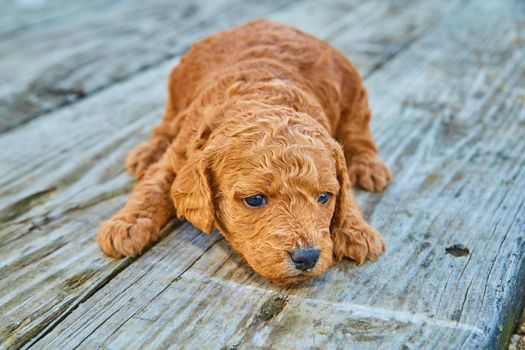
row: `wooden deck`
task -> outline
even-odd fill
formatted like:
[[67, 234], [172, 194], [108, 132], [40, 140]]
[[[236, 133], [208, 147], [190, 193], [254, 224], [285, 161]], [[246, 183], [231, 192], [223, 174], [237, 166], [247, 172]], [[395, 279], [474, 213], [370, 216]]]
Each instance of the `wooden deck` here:
[[[401, 0], [295, 0], [140, 1], [12, 0], [0, 5], [0, 349], [30, 348], [41, 349], [154, 349], [159, 348], [216, 349], [286, 348], [357, 349], [491, 349], [507, 345], [523, 306], [525, 277], [525, 3], [520, 0], [419, 1]], [[173, 222], [164, 230], [165, 238], [137, 259], [112, 260], [104, 257], [95, 243], [96, 227], [124, 204], [133, 180], [124, 172], [124, 158], [131, 147], [148, 136], [150, 128], [160, 119], [165, 98], [165, 83], [170, 69], [194, 40], [261, 15], [290, 23], [333, 43], [354, 61], [369, 87], [374, 115], [373, 126], [382, 156], [396, 174], [393, 182], [383, 194], [357, 193], [367, 219], [383, 233], [389, 249], [379, 261], [358, 267], [350, 261], [337, 262], [326, 275], [297, 287], [278, 287], [255, 275], [218, 234], [204, 235], [186, 223]]]

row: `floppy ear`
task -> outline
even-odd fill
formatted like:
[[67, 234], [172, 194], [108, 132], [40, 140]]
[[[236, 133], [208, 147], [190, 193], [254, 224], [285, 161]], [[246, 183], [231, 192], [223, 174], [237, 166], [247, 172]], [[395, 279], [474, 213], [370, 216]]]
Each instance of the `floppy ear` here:
[[200, 151], [188, 159], [186, 163], [177, 174], [174, 182], [171, 188], [171, 194], [177, 214], [178, 218], [184, 218], [205, 233], [209, 233], [212, 231], [214, 222], [213, 201], [210, 185], [210, 171], [209, 158], [206, 151]]
[[336, 173], [339, 184], [339, 190], [337, 195], [335, 208], [331, 223], [330, 230], [332, 232], [338, 228], [341, 228], [344, 222], [347, 213], [349, 201], [348, 195], [353, 195], [347, 191], [350, 184], [347, 168], [343, 152], [340, 145], [334, 141], [331, 141], [332, 155], [336, 163]]

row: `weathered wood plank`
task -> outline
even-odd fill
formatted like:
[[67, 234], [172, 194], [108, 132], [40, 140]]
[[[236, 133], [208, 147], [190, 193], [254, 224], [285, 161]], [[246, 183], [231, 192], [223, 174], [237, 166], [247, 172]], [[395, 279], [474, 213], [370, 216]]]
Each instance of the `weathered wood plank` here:
[[[133, 267], [127, 269], [93, 297], [97, 302], [90, 300], [82, 305], [54, 332], [37, 344], [37, 348], [52, 349], [60, 345], [69, 348], [160, 348], [174, 347], [195, 348], [227, 348], [263, 346], [302, 348], [306, 346], [324, 347], [338, 341], [342, 344], [383, 342], [389, 345], [402, 343], [403, 339], [398, 336], [398, 332], [417, 331], [429, 336], [445, 326], [450, 335], [456, 331], [465, 336], [472, 328], [457, 326], [456, 322], [434, 320], [428, 316], [363, 306], [346, 301], [329, 302], [310, 295], [317, 289], [340, 289], [340, 285], [325, 283], [317, 281], [298, 288], [283, 289], [259, 278], [224, 242], [215, 240], [216, 235], [210, 237], [200, 234], [207, 243], [201, 249], [208, 249], [205, 254], [188, 269], [182, 273], [178, 267], [181, 256], [173, 253], [173, 247], [180, 245], [179, 240], [193, 241], [195, 237], [188, 234], [196, 232], [184, 226], [151, 250]], [[345, 262], [335, 267], [336, 274], [348, 276], [348, 271], [356, 268], [350, 263]], [[280, 324], [276, 327], [268, 327], [268, 322], [273, 316]], [[245, 344], [247, 337], [255, 337], [250, 345]], [[424, 329], [414, 319], [427, 323]], [[97, 322], [87, 321], [96, 316]], [[311, 333], [312, 328], [321, 333]]]
[[[67, 313], [129, 263], [129, 261], [111, 262], [98, 254], [93, 237], [98, 223], [113, 212], [125, 200], [120, 194], [128, 191], [130, 180], [122, 171], [122, 160], [132, 144], [145, 137], [152, 124], [158, 120], [164, 100], [164, 85], [169, 69], [176, 62], [172, 61], [133, 80], [108, 89], [93, 98], [55, 112], [20, 129], [3, 135], [0, 139], [0, 147], [10, 151], [0, 153], [0, 197], [0, 213], [2, 220], [0, 226], [0, 260], [3, 273], [0, 279], [2, 290], [6, 292], [0, 302], [2, 318], [0, 333], [3, 346], [19, 347], [47, 327], [52, 327]], [[294, 24], [304, 27], [330, 7], [320, 6], [316, 8], [309, 4], [310, 16], [304, 16], [303, 26], [296, 17]], [[317, 22], [317, 32], [333, 22], [331, 13]], [[291, 13], [304, 11], [300, 4], [290, 8]], [[75, 288], [65, 288], [69, 281], [78, 281]], [[346, 26], [344, 30], [360, 25], [358, 21]], [[440, 13], [426, 9], [437, 17]], [[420, 33], [426, 28], [422, 24]], [[345, 4], [347, 10], [353, 9]]]
[[[215, 1], [211, 3], [199, 1], [174, 3], [166, 0], [157, 0], [148, 4], [120, 2], [105, 2], [97, 8], [93, 3], [87, 11], [44, 28], [38, 27], [0, 41], [0, 51], [4, 52], [0, 59], [0, 132], [13, 128], [44, 113], [78, 100], [145, 69], [185, 51], [190, 42], [203, 35], [244, 21], [247, 16], [255, 17], [268, 14], [273, 18], [302, 26], [315, 34], [328, 38], [349, 27], [353, 28], [355, 38], [352, 50], [363, 64], [362, 70], [387, 59], [410, 42], [441, 13], [445, 12], [458, 1], [451, 1], [444, 5], [422, 1], [383, 2], [333, 1], [321, 12], [317, 10], [318, 5], [311, 1], [304, 5], [292, 6], [293, 10], [272, 13], [266, 8], [277, 9], [286, 5], [286, 1], [260, 2], [244, 2], [229, 0]], [[381, 29], [396, 27], [395, 31], [388, 33]], [[382, 20], [399, 22], [378, 24]], [[364, 26], [368, 27], [366, 33], [362, 35]], [[127, 21], [131, 14], [134, 20]], [[304, 17], [313, 19], [305, 22]], [[39, 57], [37, 63], [32, 57]], [[320, 13], [325, 17], [314, 16]]]
[[360, 71], [365, 77], [370, 74], [408, 46], [415, 40], [420, 37], [440, 19], [442, 14], [453, 12], [455, 8], [464, 6], [460, 1], [448, 1], [444, 3], [439, 3], [428, 1], [420, 1], [404, 0], [402, 1], [372, 1], [362, 2], [356, 6], [347, 1], [335, 2], [327, 9], [319, 10], [319, 4], [314, 1], [309, 1], [296, 6], [294, 11], [276, 12], [268, 17], [298, 26], [304, 30], [323, 38], [342, 51], [351, 55], [352, 61], [357, 64]]
[[0, 38], [28, 29], [28, 28], [44, 24], [49, 24], [50, 22], [62, 19], [66, 16], [76, 16], [79, 12], [96, 11], [103, 11], [107, 5], [115, 4], [117, 1], [97, 0], [88, 2], [79, 0], [5, 0], [0, 3]]
[[165, 0], [156, 0], [146, 2], [118, 2], [99, 11], [87, 11], [81, 16], [75, 16], [13, 35], [0, 41], [0, 102], [0, 131], [8, 130], [40, 115], [83, 98], [110, 85], [129, 77], [136, 73], [179, 55], [186, 50], [192, 41], [205, 35], [240, 23], [254, 17], [263, 16], [294, 3], [283, 0], [275, 0], [264, 2], [252, 0], [247, 1], [231, 0], [176, 2]]
[[[181, 273], [177, 266], [181, 258], [170, 249], [182, 240], [192, 242], [191, 229], [183, 227], [151, 250], [84, 303], [36, 345], [43, 348], [65, 347], [156, 348], [204, 346], [211, 348], [294, 347], [351, 348], [493, 348], [508, 341], [523, 295], [525, 259], [524, 225], [525, 203], [522, 189], [525, 185], [525, 115], [523, 49], [525, 7], [517, 1], [489, 2], [473, 1], [460, 11], [443, 19], [435, 30], [368, 79], [376, 117], [374, 124], [384, 158], [392, 165], [397, 177], [384, 194], [359, 194], [367, 216], [385, 235], [390, 250], [377, 262], [357, 268], [350, 262], [338, 263], [326, 274], [299, 287], [279, 288], [257, 277], [223, 241], [215, 241], [215, 236], [203, 236], [205, 254]], [[460, 243], [469, 249], [469, 255], [456, 257], [446, 253], [445, 247]]]
[[[151, 125], [159, 118], [165, 93], [162, 84], [156, 85], [151, 82], [164, 80], [174, 62], [172, 61], [159, 68], [101, 94], [100, 99], [89, 99], [49, 116], [28, 128], [5, 134], [0, 140], [2, 149], [11, 151], [0, 153], [2, 187], [2, 205], [0, 227], [0, 348], [17, 348], [32, 338], [108, 280], [113, 275], [129, 264], [129, 260], [113, 261], [103, 258], [96, 245], [93, 236], [102, 218], [115, 211], [125, 202], [132, 181], [124, 172], [122, 162], [129, 148], [140, 139], [145, 137]], [[135, 96], [133, 104], [127, 104], [128, 96]], [[13, 157], [15, 152], [20, 152], [21, 158]], [[26, 132], [32, 128], [32, 137]]]

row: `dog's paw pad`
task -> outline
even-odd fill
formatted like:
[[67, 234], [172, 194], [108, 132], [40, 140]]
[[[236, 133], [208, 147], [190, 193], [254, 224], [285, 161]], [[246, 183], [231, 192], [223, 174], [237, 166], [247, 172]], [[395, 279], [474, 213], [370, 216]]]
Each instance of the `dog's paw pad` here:
[[381, 159], [374, 155], [365, 154], [352, 157], [349, 161], [348, 168], [349, 178], [352, 184], [357, 185], [367, 191], [379, 191], [383, 190], [392, 178], [391, 172]]
[[147, 244], [158, 239], [159, 233], [159, 229], [150, 218], [135, 218], [132, 223], [119, 219], [112, 219], [102, 224], [99, 229], [97, 236], [97, 240], [101, 248], [106, 255], [116, 258], [124, 256], [134, 256], [139, 255]]

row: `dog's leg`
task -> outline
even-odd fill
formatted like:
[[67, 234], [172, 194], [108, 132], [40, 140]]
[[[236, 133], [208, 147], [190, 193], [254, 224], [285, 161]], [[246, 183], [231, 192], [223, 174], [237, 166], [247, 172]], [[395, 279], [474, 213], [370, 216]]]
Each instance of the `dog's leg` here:
[[341, 225], [333, 229], [331, 233], [333, 244], [333, 251], [336, 259], [340, 260], [345, 257], [355, 260], [358, 264], [362, 264], [367, 259], [376, 260], [385, 250], [385, 244], [381, 235], [370, 225], [363, 218], [357, 203], [350, 192], [348, 195], [348, 206], [345, 217]]
[[162, 122], [154, 128], [150, 140], [136, 145], [128, 154], [126, 161], [126, 167], [130, 175], [135, 175], [138, 179], [142, 178], [150, 166], [158, 161], [162, 156], [166, 150], [173, 141], [178, 131], [174, 124], [176, 113], [172, 107], [169, 99], [168, 101]]
[[189, 67], [187, 61], [183, 60], [171, 71], [168, 83], [168, 97], [162, 122], [154, 128], [151, 137], [149, 141], [135, 146], [129, 153], [126, 162], [126, 166], [128, 171], [131, 175], [135, 175], [139, 179], [143, 177], [149, 167], [160, 159], [168, 147], [176, 138], [184, 120], [180, 114], [187, 108], [191, 100], [194, 89], [200, 80], [204, 70], [202, 67], [198, 70], [194, 65], [193, 61]]
[[390, 181], [392, 177], [388, 168], [378, 156], [376, 146], [369, 127], [371, 116], [366, 89], [362, 86], [357, 93], [353, 92], [354, 97], [352, 102], [342, 110], [339, 124], [337, 128], [336, 138], [343, 146], [350, 180], [352, 184], [356, 184], [368, 191], [382, 191]]
[[175, 174], [170, 163], [170, 152], [166, 152], [159, 162], [149, 167], [144, 176], [134, 187], [126, 205], [115, 215], [100, 226], [97, 236], [97, 240], [102, 250], [108, 255], [113, 257], [132, 256], [139, 254], [147, 244], [158, 239], [160, 230], [175, 211], [170, 195], [170, 188], [175, 178]]

